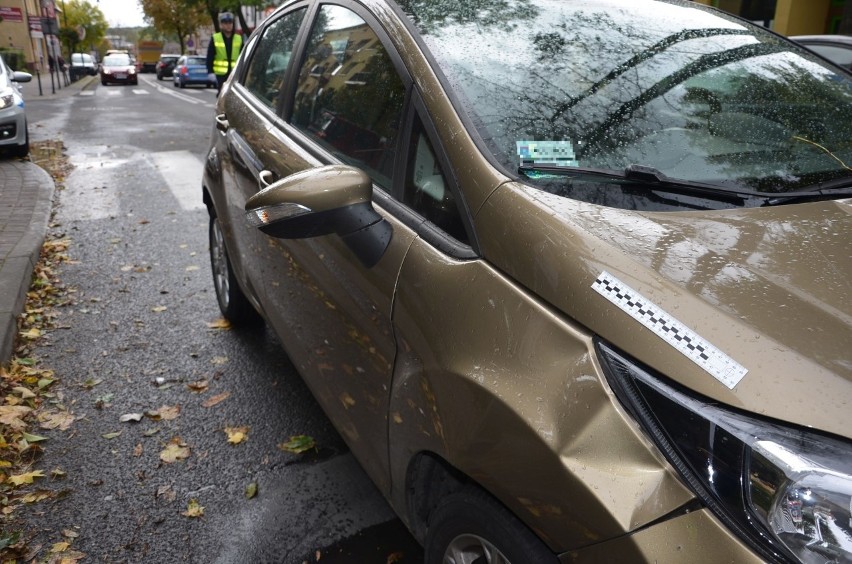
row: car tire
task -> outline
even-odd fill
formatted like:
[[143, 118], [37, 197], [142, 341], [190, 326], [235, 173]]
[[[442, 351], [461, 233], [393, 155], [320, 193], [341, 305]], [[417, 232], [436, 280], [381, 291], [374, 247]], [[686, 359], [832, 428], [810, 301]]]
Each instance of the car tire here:
[[524, 564], [534, 562], [538, 564], [557, 564], [557, 557], [521, 521], [487, 493], [473, 486], [469, 486], [444, 498], [429, 515], [429, 525], [424, 545], [425, 551], [425, 564], [442, 564], [446, 562], [496, 562], [508, 564]]
[[237, 280], [234, 275], [230, 259], [228, 255], [221, 225], [215, 213], [211, 213], [209, 225], [209, 241], [211, 264], [215, 291], [219, 307], [222, 314], [231, 324], [237, 326], [256, 325], [262, 323], [262, 319], [242, 291]]

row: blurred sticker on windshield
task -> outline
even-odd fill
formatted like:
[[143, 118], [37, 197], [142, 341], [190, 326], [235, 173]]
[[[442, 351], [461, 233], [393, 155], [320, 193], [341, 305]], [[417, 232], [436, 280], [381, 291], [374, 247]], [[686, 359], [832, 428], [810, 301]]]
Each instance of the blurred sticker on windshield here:
[[747, 372], [745, 368], [639, 293], [604, 270], [592, 285], [593, 289], [667, 342], [727, 387], [732, 390]]
[[532, 140], [528, 141], [516, 141], [518, 157], [519, 155], [522, 166], [547, 165], [573, 167], [578, 166], [572, 143], [569, 141], [539, 141]]

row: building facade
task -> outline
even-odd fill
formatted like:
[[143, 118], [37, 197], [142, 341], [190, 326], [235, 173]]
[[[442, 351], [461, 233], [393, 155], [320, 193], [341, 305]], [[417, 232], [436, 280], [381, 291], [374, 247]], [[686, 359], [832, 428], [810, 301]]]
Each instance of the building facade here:
[[692, 0], [699, 3], [715, 7], [763, 25], [785, 36], [817, 34], [852, 34], [852, 0]]

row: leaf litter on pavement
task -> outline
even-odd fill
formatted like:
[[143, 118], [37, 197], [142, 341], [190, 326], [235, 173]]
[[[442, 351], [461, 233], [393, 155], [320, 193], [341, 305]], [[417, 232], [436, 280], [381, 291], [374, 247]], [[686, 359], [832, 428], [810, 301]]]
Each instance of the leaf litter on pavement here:
[[[57, 532], [39, 527], [40, 532], [21, 530], [21, 521], [15, 518], [15, 512], [26, 506], [73, 495], [74, 491], [55, 487], [67, 478], [65, 470], [56, 466], [50, 470], [38, 468], [40, 458], [52, 441], [63, 440], [63, 433], [76, 433], [74, 426], [79, 417], [63, 403], [62, 385], [70, 385], [33, 355], [33, 349], [50, 343], [52, 331], [71, 328], [57, 324], [58, 308], [74, 304], [76, 289], [63, 287], [56, 271], [64, 264], [77, 264], [68, 256], [71, 239], [54, 237], [50, 232], [43, 246], [41, 259], [35, 268], [24, 312], [18, 319], [18, 334], [9, 366], [0, 366], [0, 516], [0, 550], [4, 560], [71, 564], [86, 559], [86, 555], [72, 545], [80, 536], [81, 524], [69, 524]], [[129, 432], [142, 439], [158, 435], [164, 422], [169, 422], [180, 416], [180, 405], [163, 405], [155, 409], [138, 408], [123, 414], [109, 413], [114, 397], [107, 391], [93, 397], [95, 408], [111, 417], [116, 426], [92, 438], [119, 444]], [[126, 452], [132, 457], [155, 456], [160, 466], [179, 464], [194, 456], [192, 448], [179, 436], [173, 435], [166, 443], [161, 441], [159, 447], [146, 449], [140, 441], [131, 439], [131, 448]], [[283, 451], [300, 454], [317, 449], [314, 438], [297, 434], [278, 446]], [[72, 167], [65, 156], [55, 162], [38, 161], [54, 178], [60, 191], [64, 189], [61, 182]], [[246, 442], [250, 430], [248, 426], [224, 426], [228, 444], [236, 446]], [[85, 381], [72, 384], [88, 392], [94, 392], [106, 381], [91, 371]], [[192, 498], [181, 515], [193, 519], [203, 517], [205, 509], [200, 500]], [[210, 379], [203, 377], [186, 384], [187, 392], [205, 395], [210, 389]], [[201, 407], [212, 408], [231, 397], [231, 391], [221, 391], [199, 403]], [[156, 498], [173, 502], [177, 492], [169, 485], [158, 488]], [[220, 318], [206, 324], [210, 331], [226, 331], [231, 328], [227, 320]], [[249, 500], [258, 496], [258, 483], [254, 481], [244, 487], [244, 499]], [[166, 305], [156, 303], [149, 308], [153, 314], [162, 314], [168, 309]], [[214, 356], [210, 362], [222, 367], [230, 361], [226, 356]], [[121, 271], [148, 272], [152, 267], [134, 265]], [[146, 417], [155, 425], [135, 430], [134, 425]], [[38, 143], [32, 143], [33, 160], [41, 159]], [[49, 148], [58, 155], [62, 148], [60, 143]], [[37, 428], [49, 431], [47, 438], [36, 433]], [[102, 479], [89, 480], [89, 485], [101, 485]], [[71, 402], [71, 408], [87, 404]], [[137, 327], [144, 322], [133, 320]], [[218, 371], [211, 378], [218, 379]]]

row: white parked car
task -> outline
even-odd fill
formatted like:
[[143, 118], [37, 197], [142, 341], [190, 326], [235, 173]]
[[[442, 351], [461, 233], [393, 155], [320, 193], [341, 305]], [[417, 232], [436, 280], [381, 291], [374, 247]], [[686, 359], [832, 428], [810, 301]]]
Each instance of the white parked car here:
[[26, 157], [29, 152], [29, 142], [26, 117], [23, 98], [16, 83], [30, 82], [32, 75], [28, 73], [19, 71], [13, 71], [0, 56], [0, 151], [8, 152], [17, 157]]

